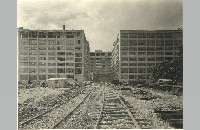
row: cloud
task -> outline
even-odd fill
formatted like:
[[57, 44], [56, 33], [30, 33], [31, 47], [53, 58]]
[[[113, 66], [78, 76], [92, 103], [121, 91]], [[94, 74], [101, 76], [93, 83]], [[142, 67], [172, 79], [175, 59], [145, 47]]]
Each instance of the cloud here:
[[164, 29], [175, 29], [179, 28], [183, 26], [183, 9], [182, 0], [117, 0], [77, 0], [39, 0], [28, 0], [24, 1], [22, 0], [18, 0], [17, 19], [17, 27], [23, 26], [24, 28], [35, 29], [62, 29], [62, 25], [66, 24], [66, 28], [71, 29], [81, 29], [85, 30], [87, 40], [90, 42], [91, 51], [97, 50], [101, 49], [105, 51], [112, 51], [112, 44], [120, 30], [127, 29], [129, 30], [134, 29], [143, 29], [147, 30]]

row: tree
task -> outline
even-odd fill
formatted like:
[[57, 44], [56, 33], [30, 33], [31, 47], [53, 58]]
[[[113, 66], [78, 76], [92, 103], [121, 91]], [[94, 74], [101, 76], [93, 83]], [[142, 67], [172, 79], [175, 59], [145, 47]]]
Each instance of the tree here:
[[181, 45], [179, 52], [179, 57], [178, 57], [173, 60], [165, 61], [159, 64], [152, 68], [152, 77], [155, 81], [156, 80], [163, 78], [168, 79], [172, 79], [172, 81], [179, 82], [183, 83], [183, 48]]

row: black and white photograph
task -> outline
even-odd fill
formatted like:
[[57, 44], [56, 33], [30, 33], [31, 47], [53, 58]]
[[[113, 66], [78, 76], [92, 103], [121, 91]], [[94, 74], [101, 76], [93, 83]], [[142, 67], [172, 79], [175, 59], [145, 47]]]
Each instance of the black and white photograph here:
[[17, 126], [19, 130], [54, 129], [183, 129], [183, 0], [17, 0], [17, 109]]

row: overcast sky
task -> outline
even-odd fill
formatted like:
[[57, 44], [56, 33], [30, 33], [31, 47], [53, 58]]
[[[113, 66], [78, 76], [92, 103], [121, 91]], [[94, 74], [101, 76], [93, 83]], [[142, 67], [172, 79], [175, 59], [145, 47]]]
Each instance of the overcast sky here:
[[90, 44], [91, 51], [97, 50], [110, 51], [112, 50], [112, 45], [118, 34], [120, 30], [137, 30], [142, 29], [146, 30], [167, 29], [177, 29], [183, 27], [183, 5], [182, 0], [18, 0], [17, 11], [17, 27], [23, 27], [29, 29], [58, 29], [62, 30], [62, 25], [66, 25], [66, 29], [72, 29], [77, 30], [82, 29], [85, 31], [86, 37]]

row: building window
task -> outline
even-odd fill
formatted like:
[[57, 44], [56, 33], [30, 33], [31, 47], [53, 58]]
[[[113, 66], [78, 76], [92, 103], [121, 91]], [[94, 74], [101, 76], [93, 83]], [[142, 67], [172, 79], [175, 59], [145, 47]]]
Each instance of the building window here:
[[129, 79], [134, 79], [134, 75], [129, 75]]
[[145, 61], [145, 58], [138, 58], [138, 61]]
[[138, 53], [134, 52], [129, 52], [129, 55], [136, 55]]
[[129, 66], [137, 66], [137, 63], [129, 63]]
[[66, 66], [74, 66], [74, 63], [66, 63]]
[[156, 61], [164, 61], [164, 57], [156, 57]]
[[46, 60], [46, 57], [39, 57], [39, 60]]
[[105, 56], [105, 53], [101, 53], [101, 56]]
[[173, 55], [173, 52], [165, 52], [165, 55]]
[[19, 71], [21, 73], [28, 73], [28, 68], [20, 68]]
[[138, 38], [146, 38], [146, 33], [138, 33]]
[[138, 63], [138, 66], [146, 66], [146, 63]]
[[137, 46], [137, 40], [129, 40], [129, 46]]
[[138, 47], [138, 51], [145, 51], [146, 49], [146, 47]]
[[165, 60], [173, 60], [173, 57], [165, 57]]
[[173, 32], [165, 32], [165, 38], [173, 38]]
[[48, 63], [48, 66], [56, 66], [56, 63]]
[[39, 55], [46, 55], [46, 52], [39, 52]]
[[137, 38], [137, 33], [129, 33], [129, 38]]
[[127, 42], [123, 41], [125, 42], [121, 42], [121, 46], [128, 46], [128, 40]]
[[164, 46], [164, 40], [156, 40], [156, 46]]
[[154, 51], [155, 49], [155, 47], [147, 47], [147, 51]]
[[46, 32], [39, 32], [39, 38], [46, 38]]
[[48, 32], [48, 38], [56, 38], [56, 34], [55, 36], [54, 32]]
[[128, 61], [128, 57], [121, 57], [121, 61]]
[[75, 63], [75, 67], [82, 67], [82, 63]]
[[164, 38], [164, 33], [156, 33], [156, 38]]
[[155, 61], [155, 57], [153, 58], [147, 58], [148, 61]]
[[121, 73], [128, 73], [128, 68], [121, 68]]
[[82, 58], [75, 58], [75, 62], [82, 62]]
[[66, 68], [66, 73], [74, 73], [74, 68]]
[[37, 75], [29, 75], [30, 79], [33, 80], [37, 80]]
[[57, 73], [65, 73], [65, 68], [57, 68]]
[[173, 47], [165, 47], [165, 50], [172, 50], [173, 52]]
[[75, 70], [75, 74], [82, 74], [82, 68], [76, 68]]
[[146, 46], [146, 41], [144, 40], [139, 40], [138, 42], [138, 46]]
[[29, 62], [29, 66], [37, 66], [37, 62]]
[[56, 75], [48, 75], [48, 79], [52, 78], [56, 78]]
[[78, 44], [80, 44], [80, 40], [78, 40]]
[[57, 63], [57, 66], [65, 66], [65, 63]]
[[55, 44], [54, 40], [49, 40], [48, 43], [48, 45], [54, 45]]
[[164, 55], [164, 52], [156, 52], [156, 55]]
[[128, 33], [121, 33], [121, 38], [128, 38]]
[[121, 50], [124, 51], [128, 51], [128, 47], [121, 47]]
[[121, 63], [121, 66], [128, 66], [128, 63]]
[[42, 62], [39, 62], [39, 66], [46, 66], [46, 63]]
[[30, 31], [29, 34], [29, 38], [37, 38], [37, 31]]
[[138, 79], [145, 79], [147, 77], [144, 75], [138, 75]]
[[128, 52], [121, 52], [121, 55], [123, 55], [127, 56], [128, 54]]
[[44, 68], [39, 68], [39, 73], [46, 73], [46, 69]]
[[54, 68], [49, 68], [48, 71], [48, 73], [56, 73], [56, 69]]
[[164, 50], [164, 47], [156, 47], [156, 50], [160, 51], [158, 50]]
[[155, 38], [155, 33], [147, 33], [147, 38]]
[[146, 55], [146, 52], [138, 52], [138, 55]]
[[137, 73], [137, 68], [129, 68], [129, 73]]
[[147, 46], [155, 46], [155, 40], [147, 40]]
[[129, 61], [137, 61], [137, 58], [129, 57]]
[[146, 68], [138, 68], [138, 73], [146, 73]]
[[28, 76], [26, 75], [20, 75], [20, 80], [28, 80]]
[[66, 38], [74, 38], [74, 34], [71, 32], [67, 32], [66, 34]]
[[173, 46], [173, 40], [166, 40], [165, 42], [165, 46]]
[[147, 63], [148, 68], [149, 67], [151, 67], [155, 66], [155, 63]]
[[175, 32], [175, 35], [174, 33], [175, 38], [182, 38], [182, 32]]
[[154, 55], [156, 53], [154, 52], [147, 52], [147, 55]]

